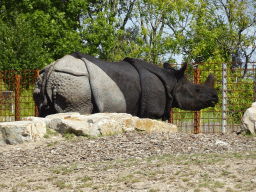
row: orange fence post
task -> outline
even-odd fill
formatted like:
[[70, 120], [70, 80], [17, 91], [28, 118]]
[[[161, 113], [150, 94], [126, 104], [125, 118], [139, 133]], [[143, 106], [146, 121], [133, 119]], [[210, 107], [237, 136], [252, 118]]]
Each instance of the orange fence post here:
[[[200, 133], [200, 111], [195, 111], [194, 114], [194, 133], [196, 134]], [[196, 68], [195, 70], [194, 79], [195, 84], [199, 84], [200, 76], [200, 69]]]
[[[35, 84], [37, 79], [38, 79], [40, 70], [38, 68], [35, 72]], [[35, 102], [35, 117], [38, 117], [39, 116], [38, 107]]]
[[20, 119], [20, 75], [15, 75], [15, 121], [19, 121]]

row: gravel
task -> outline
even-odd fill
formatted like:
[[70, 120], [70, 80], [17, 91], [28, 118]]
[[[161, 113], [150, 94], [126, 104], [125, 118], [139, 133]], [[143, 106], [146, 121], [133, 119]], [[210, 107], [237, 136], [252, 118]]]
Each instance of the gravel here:
[[[224, 134], [220, 133], [216, 134], [158, 133], [129, 132], [112, 136], [95, 138], [77, 137], [71, 140], [66, 140], [59, 135], [45, 139], [41, 141], [0, 147], [0, 191], [89, 191], [94, 190], [103, 191], [107, 190], [124, 191], [211, 191], [228, 191], [243, 189], [249, 190], [255, 182], [256, 176], [256, 152], [256, 138], [235, 134], [237, 133]], [[249, 179], [251, 184], [249, 186], [241, 181], [241, 188], [237, 187], [240, 181], [234, 181], [241, 176], [247, 176], [240, 167], [247, 163], [247, 167], [243, 169], [255, 170]], [[232, 170], [235, 176], [229, 180], [219, 177], [223, 172], [223, 165], [233, 167], [231, 171], [227, 171], [227, 175], [231, 175]], [[202, 179], [206, 175], [212, 175], [208, 185], [202, 186], [200, 179], [196, 179], [197, 176]], [[214, 163], [207, 163], [207, 159], [214, 155], [225, 160]], [[191, 175], [177, 177], [178, 171], [182, 172], [187, 169], [191, 171]], [[154, 180], [149, 173], [150, 169], [155, 171]], [[218, 186], [217, 181], [221, 183], [225, 183], [224, 187]], [[200, 169], [206, 172], [201, 175]], [[233, 184], [225, 184], [230, 181]], [[231, 157], [226, 155], [231, 153]]]

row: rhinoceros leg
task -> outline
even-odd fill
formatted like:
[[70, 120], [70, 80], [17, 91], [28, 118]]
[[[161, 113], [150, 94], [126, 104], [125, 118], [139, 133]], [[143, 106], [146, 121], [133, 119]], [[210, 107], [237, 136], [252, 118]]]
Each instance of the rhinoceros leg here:
[[82, 114], [91, 114], [93, 111], [93, 104], [91, 100], [91, 90], [88, 77], [86, 76], [75, 76], [72, 74], [58, 72], [54, 71], [51, 75], [48, 81], [46, 89], [48, 90], [52, 89], [52, 99], [55, 110], [60, 113], [67, 112], [79, 112]]

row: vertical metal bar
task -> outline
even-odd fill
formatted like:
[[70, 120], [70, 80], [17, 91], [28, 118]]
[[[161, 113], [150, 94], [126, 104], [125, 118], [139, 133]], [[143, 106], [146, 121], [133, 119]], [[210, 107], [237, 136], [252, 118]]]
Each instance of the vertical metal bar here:
[[174, 110], [175, 109], [171, 108], [170, 115], [170, 119], [168, 120], [168, 124], [169, 123], [173, 124], [173, 118]]
[[[195, 111], [194, 114], [194, 133], [196, 134], [200, 133], [200, 111]], [[195, 84], [199, 84], [200, 78], [200, 69], [196, 68], [195, 70], [194, 79]]]
[[15, 75], [15, 121], [19, 121], [20, 119], [20, 75]]
[[225, 133], [226, 132], [227, 120], [227, 63], [223, 63], [222, 66], [222, 133]]
[[[35, 117], [38, 117], [39, 116], [38, 107], [35, 102]], [[40, 70], [37, 69], [35, 72], [35, 84], [37, 79], [38, 79]]]

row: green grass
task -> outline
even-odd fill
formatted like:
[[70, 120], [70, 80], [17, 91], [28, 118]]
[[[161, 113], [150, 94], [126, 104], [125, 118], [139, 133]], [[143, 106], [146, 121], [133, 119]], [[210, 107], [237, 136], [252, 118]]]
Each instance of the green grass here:
[[85, 178], [81, 178], [82, 183], [83, 182], [92, 181], [94, 179], [91, 177], [83, 177]]

